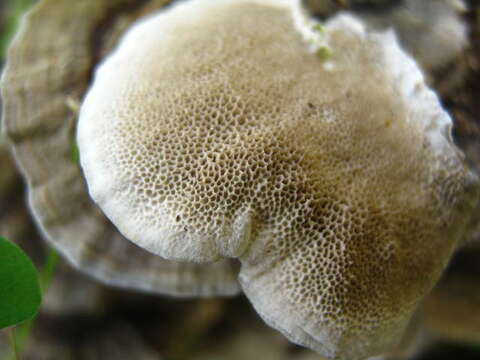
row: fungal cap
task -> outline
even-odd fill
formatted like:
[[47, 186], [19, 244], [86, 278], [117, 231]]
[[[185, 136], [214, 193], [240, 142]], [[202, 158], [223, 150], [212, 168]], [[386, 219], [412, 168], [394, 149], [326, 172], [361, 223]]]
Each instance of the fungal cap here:
[[[23, 16], [17, 33], [11, 42], [0, 81], [2, 110], [1, 131], [5, 136], [27, 185], [29, 208], [44, 238], [77, 269], [108, 285], [152, 293], [184, 297], [234, 295], [240, 291], [238, 281], [238, 264], [230, 260], [224, 260], [211, 264], [180, 263], [166, 260], [152, 254], [126, 240], [101, 212], [89, 197], [79, 164], [71, 159], [74, 129], [77, 118], [74, 99], [80, 99], [88, 84], [92, 68], [100, 55], [108, 53], [122, 29], [147, 10], [164, 6], [169, 0], [146, 2], [115, 0], [89, 0], [74, 2], [67, 0], [44, 0], [38, 2]], [[20, 209], [6, 212], [7, 219], [0, 226], [0, 233], [10, 232], [13, 238], [25, 229], [27, 214], [22, 215]], [[0, 184], [16, 175], [4, 155], [0, 155]], [[0, 208], [7, 203], [0, 198]], [[95, 37], [95, 47], [90, 46]], [[0, 153], [4, 150], [0, 144]]]
[[[195, 190], [209, 186], [213, 180], [207, 177], [216, 160], [211, 158], [217, 151], [191, 141], [190, 137], [207, 137], [208, 123], [198, 124], [197, 129], [187, 124], [197, 118], [224, 117], [225, 122], [240, 121], [235, 113], [243, 111], [239, 102], [241, 94], [231, 94], [213, 101], [220, 101], [217, 109], [201, 99], [202, 94], [208, 95], [222, 78], [220, 59], [238, 57], [232, 52], [240, 50], [248, 51], [259, 44], [248, 45], [249, 35], [234, 39], [225, 34], [218, 35], [218, 46], [209, 54], [181, 55], [182, 46], [189, 46], [192, 51], [200, 52], [208, 35], [226, 16], [215, 17], [226, 9], [254, 5], [279, 11], [292, 8], [292, 1], [262, 0], [243, 1], [229, 0], [220, 3], [210, 0], [183, 3], [137, 23], [126, 34], [119, 47], [97, 71], [94, 83], [81, 108], [77, 140], [81, 154], [81, 163], [88, 182], [91, 196], [126, 237], [152, 252], [168, 259], [201, 262], [214, 261], [223, 256], [239, 256], [248, 245], [251, 216], [248, 204], [228, 206], [229, 198], [211, 200]], [[242, 127], [230, 131], [225, 127], [223, 136], [241, 136]], [[191, 23], [206, 27], [191, 38]], [[186, 97], [185, 91], [199, 91], [198, 102]], [[177, 57], [182, 57], [182, 70], [177, 74], [168, 70], [176, 68]], [[225, 207], [230, 207], [233, 212], [228, 217], [221, 214]], [[195, 56], [201, 56], [202, 66], [194, 67]], [[169, 79], [170, 85], [163, 87], [157, 79]], [[188, 74], [192, 80], [187, 84], [179, 84]], [[203, 169], [196, 168], [199, 162], [205, 164]], [[153, 32], [160, 34], [152, 38], [149, 34]], [[156, 127], [154, 131], [146, 130], [149, 126]], [[234, 179], [244, 175], [237, 172]], [[156, 54], [145, 58], [145, 53]], [[209, 190], [207, 195], [212, 195], [215, 190]], [[246, 24], [237, 24], [244, 30]], [[241, 35], [240, 29], [231, 29]], [[176, 131], [177, 121], [181, 132]], [[188, 164], [194, 158], [196, 164]]]
[[263, 318], [293, 341], [313, 349], [330, 358], [355, 360], [387, 352], [399, 339], [419, 301], [431, 289], [448, 260], [471, 209], [466, 200], [469, 189], [478, 186], [477, 179], [470, 174], [450, 138], [451, 121], [424, 80], [414, 61], [402, 52], [392, 32], [368, 34], [360, 21], [348, 15], [337, 17], [324, 27], [333, 56], [327, 61], [316, 56], [302, 39], [306, 29], [294, 27], [290, 7], [276, 2], [199, 0], [182, 3], [136, 25], [129, 31], [114, 54], [101, 66], [82, 108], [78, 130], [81, 161], [92, 197], [127, 238], [162, 257], [203, 262], [225, 257], [238, 257], [242, 263], [240, 278], [243, 290]]

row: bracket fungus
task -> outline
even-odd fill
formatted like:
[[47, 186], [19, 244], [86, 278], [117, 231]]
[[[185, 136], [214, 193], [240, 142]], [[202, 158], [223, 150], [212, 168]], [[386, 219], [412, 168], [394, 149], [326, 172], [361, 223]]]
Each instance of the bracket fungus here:
[[230, 261], [221, 261], [207, 266], [196, 264], [167, 261], [151, 254], [126, 241], [89, 198], [79, 164], [71, 160], [72, 141], [77, 115], [69, 106], [70, 100], [80, 98], [88, 85], [93, 65], [107, 53], [125, 27], [144, 14], [164, 7], [169, 1], [159, 0], [145, 4], [136, 0], [96, 0], [90, 1], [44, 0], [38, 2], [22, 19], [19, 30], [10, 47], [0, 83], [3, 107], [1, 129], [7, 140], [28, 187], [28, 202], [37, 224], [45, 238], [76, 267], [105, 283], [116, 286], [150, 292], [180, 296], [200, 296], [231, 295], [239, 293], [237, 265]]
[[[167, 0], [41, 0], [24, 19], [10, 49], [1, 82], [3, 109], [2, 127], [29, 187], [29, 204], [45, 237], [78, 268], [109, 284], [170, 295], [231, 295], [239, 292], [237, 260], [241, 260], [240, 285], [262, 317], [291, 340], [311, 348], [329, 358], [360, 359], [393, 350], [414, 310], [433, 286], [454, 250], [477, 197], [478, 180], [471, 174], [450, 138], [451, 120], [442, 109], [413, 60], [400, 49], [392, 32], [374, 33], [353, 16], [341, 15], [321, 24], [303, 16], [294, 0], [192, 0], [164, 9]], [[71, 99], [81, 99], [89, 83], [92, 69], [111, 49], [120, 35], [136, 18], [161, 10], [131, 27], [113, 54], [101, 66], [82, 109], [78, 135], [82, 161], [90, 190], [102, 209], [132, 241], [168, 259], [195, 262], [165, 260], [128, 242], [89, 198], [80, 167], [69, 159], [77, 116], [68, 106]], [[134, 206], [115, 206], [122, 198]], [[130, 170], [121, 170], [132, 160], [137, 161]]]
[[239, 279], [243, 290], [263, 319], [294, 342], [308, 347], [329, 358], [356, 360], [384, 353], [398, 342], [420, 300], [431, 290], [452, 254], [478, 198], [478, 179], [471, 173], [451, 139], [451, 120], [427, 85], [416, 63], [400, 49], [393, 32], [372, 33], [354, 16], [340, 15], [325, 23], [322, 30], [331, 50], [328, 60], [319, 57], [305, 40], [315, 40], [315, 21], [300, 17], [296, 1], [252, 0], [190, 0], [168, 8], [133, 25], [125, 35], [116, 49], [97, 70], [94, 81], [82, 105], [77, 131], [81, 163], [92, 198], [128, 240], [166, 259], [206, 263], [234, 257], [241, 261]]

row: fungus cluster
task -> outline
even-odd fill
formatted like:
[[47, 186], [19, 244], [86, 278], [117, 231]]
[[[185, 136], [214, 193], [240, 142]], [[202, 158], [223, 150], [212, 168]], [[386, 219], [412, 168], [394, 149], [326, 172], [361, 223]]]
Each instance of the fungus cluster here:
[[[313, 349], [331, 359], [361, 359], [393, 350], [418, 304], [432, 288], [449, 259], [478, 199], [478, 179], [471, 174], [450, 137], [451, 121], [426, 83], [415, 62], [401, 50], [392, 32], [376, 33], [375, 19], [394, 25], [406, 49], [422, 58], [411, 46], [444, 38], [445, 24], [456, 30], [460, 40], [451, 55], [464, 46], [465, 28], [452, 11], [451, 1], [374, 1], [383, 4], [405, 4], [403, 8], [381, 6], [376, 15], [364, 10], [371, 1], [351, 1], [362, 21], [352, 15], [339, 15], [321, 24], [299, 9], [296, 0], [192, 0], [175, 4], [133, 25], [110, 57], [100, 66], [82, 108], [77, 132], [82, 165], [91, 195], [125, 238], [89, 199], [80, 167], [69, 158], [76, 117], [67, 105], [72, 98], [81, 97], [90, 79], [90, 70], [130, 21], [165, 5], [166, 1], [106, 0], [81, 1], [49, 0], [40, 2], [26, 18], [14, 42], [1, 83], [4, 103], [2, 125], [29, 186], [29, 201], [43, 234], [74, 264], [108, 284], [173, 295], [232, 295], [242, 289], [265, 321], [293, 341]], [[429, 326], [443, 332], [431, 316], [458, 299], [437, 290], [421, 310]], [[428, 30], [406, 38], [400, 25], [417, 13], [422, 21], [412, 24]], [[411, 322], [405, 342], [416, 337], [416, 322]], [[455, 330], [456, 337], [470, 329]], [[108, 31], [98, 40], [100, 29]], [[117, 13], [117, 23], [109, 18]], [[130, 13], [120, 11], [125, 5]]]
[[125, 237], [164, 259], [206, 263], [233, 257], [241, 261], [239, 278], [243, 290], [265, 321], [285, 334], [292, 341], [311, 348], [328, 358], [360, 359], [386, 352], [399, 340], [419, 302], [432, 288], [452, 253], [478, 197], [478, 180], [465, 165], [450, 136], [451, 120], [427, 86], [415, 62], [401, 50], [393, 33], [368, 32], [360, 21], [349, 15], [339, 15], [323, 25], [332, 53], [327, 60], [310, 51], [302, 36], [311, 22], [292, 22], [297, 2], [248, 0], [194, 0], [175, 5], [132, 26], [111, 56], [97, 70], [95, 80], [83, 104], [78, 125], [78, 140], [82, 166], [92, 197]]

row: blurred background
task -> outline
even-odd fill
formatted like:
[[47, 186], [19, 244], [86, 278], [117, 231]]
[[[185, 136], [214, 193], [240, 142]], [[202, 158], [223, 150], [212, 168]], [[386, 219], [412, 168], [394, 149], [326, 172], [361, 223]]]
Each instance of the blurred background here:
[[[24, 185], [6, 149], [0, 143], [0, 234], [19, 244], [34, 261], [40, 271], [52, 277], [51, 284], [46, 292], [41, 311], [34, 321], [18, 328], [17, 333], [22, 359], [40, 360], [55, 359], [103, 360], [114, 359], [224, 360], [269, 359], [321, 359], [312, 352], [291, 344], [275, 331], [266, 326], [243, 296], [228, 298], [189, 300], [143, 294], [105, 286], [80, 273], [55, 254], [37, 232], [25, 203]], [[477, 249], [459, 253], [452, 262], [444, 281], [449, 286], [437, 288], [438, 297], [434, 298], [421, 316], [429, 326], [422, 327], [414, 346], [418, 349], [417, 358], [423, 360], [480, 360], [480, 253]], [[463, 70], [460, 81], [455, 83], [455, 90], [444, 91], [443, 102], [457, 120], [456, 136], [461, 143], [466, 132], [480, 143], [478, 128], [480, 113], [480, 70], [480, 14], [478, 1], [469, 1], [463, 16], [469, 27], [470, 48], [461, 59]], [[0, 68], [4, 64], [8, 45], [24, 11], [34, 4], [35, 0], [0, 0]], [[0, 336], [0, 360], [13, 359], [6, 336]], [[472, 321], [468, 335], [461, 331], [450, 331], [466, 311], [465, 321]], [[473, 293], [465, 291], [465, 287], [457, 286], [457, 278], [468, 279], [467, 286]], [[443, 319], [437, 324], [436, 317]]]

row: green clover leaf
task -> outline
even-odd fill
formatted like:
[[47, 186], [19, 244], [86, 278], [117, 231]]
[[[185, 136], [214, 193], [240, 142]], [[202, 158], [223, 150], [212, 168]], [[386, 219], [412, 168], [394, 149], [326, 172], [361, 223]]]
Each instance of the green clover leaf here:
[[30, 319], [37, 313], [41, 302], [41, 295], [37, 271], [28, 256], [17, 246], [11, 242], [5, 239], [0, 237], [0, 329], [14, 325]]

